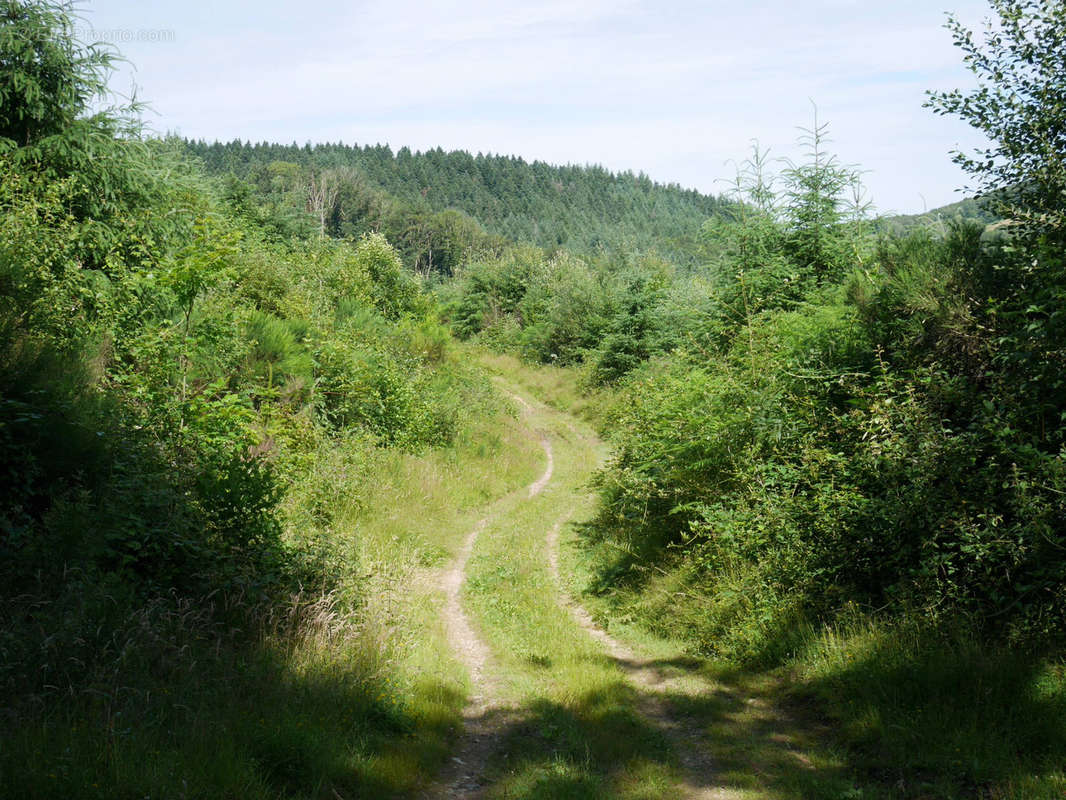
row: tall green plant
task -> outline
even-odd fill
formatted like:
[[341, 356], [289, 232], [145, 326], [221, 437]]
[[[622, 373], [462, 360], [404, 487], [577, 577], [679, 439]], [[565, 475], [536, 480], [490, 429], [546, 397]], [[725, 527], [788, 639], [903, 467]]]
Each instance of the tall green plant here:
[[987, 299], [982, 311], [983, 323], [996, 335], [999, 396], [1012, 400], [996, 403], [1004, 423], [1047, 452], [1057, 454], [1066, 442], [1066, 383], [1061, 375], [1066, 348], [1066, 260], [1062, 254], [1066, 239], [1066, 5], [1048, 0], [991, 0], [994, 16], [980, 37], [950, 16], [947, 25], [979, 85], [973, 91], [930, 92], [928, 105], [938, 113], [959, 116], [990, 139], [992, 145], [970, 154], [955, 153], [955, 160], [978, 181], [978, 186], [1008, 217], [1009, 243], [989, 257], [975, 260], [971, 274], [974, 285]]
[[798, 164], [789, 162], [783, 174], [785, 184], [783, 216], [787, 229], [787, 251], [798, 267], [819, 279], [838, 277], [850, 264], [855, 254], [846, 224], [861, 219], [864, 205], [860, 199], [849, 207], [849, 191], [853, 198], [861, 198], [860, 173], [856, 168], [841, 164], [836, 156], [827, 152], [828, 136], [828, 123], [819, 123], [816, 107], [811, 128], [802, 128], [799, 143], [806, 148], [806, 160]]
[[994, 16], [979, 36], [950, 14], [946, 25], [963, 54], [963, 61], [979, 81], [976, 89], [930, 92], [927, 104], [938, 114], [959, 116], [989, 138], [990, 146], [976, 149], [973, 153], [956, 152], [953, 159], [978, 182], [976, 188], [999, 204], [1000, 212], [1032, 234], [1053, 234], [1060, 243], [1066, 236], [1066, 5], [1056, 0], [990, 0]]
[[30, 177], [39, 188], [65, 180], [63, 203], [67, 215], [78, 226], [76, 260], [84, 267], [111, 275], [117, 262], [152, 262], [190, 233], [190, 214], [184, 213], [199, 191], [189, 180], [190, 166], [179, 159], [170, 143], [143, 140], [139, 104], [135, 100], [110, 103], [107, 81], [120, 56], [104, 44], [85, 44], [76, 37], [74, 4], [67, 2], [5, 0], [0, 6], [0, 151], [17, 173]]
[[[84, 44], [75, 37], [73, 4], [69, 2], [3, 0], [0, 4], [0, 55], [3, 67], [0, 71], [0, 151], [36, 145], [51, 137], [68, 137], [82, 125], [93, 101], [108, 96], [107, 80], [118, 55], [101, 44]], [[102, 113], [90, 117], [90, 123], [112, 122], [114, 118]]]

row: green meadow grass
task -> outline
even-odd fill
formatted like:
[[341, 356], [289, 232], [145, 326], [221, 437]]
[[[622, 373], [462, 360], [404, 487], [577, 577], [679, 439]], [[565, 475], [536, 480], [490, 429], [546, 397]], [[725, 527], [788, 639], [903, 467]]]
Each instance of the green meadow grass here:
[[580, 436], [582, 425], [541, 408], [528, 419], [533, 428], [549, 432], [553, 444], [555, 469], [553, 478], [541, 494], [528, 500], [522, 493], [510, 499], [481, 534], [469, 563], [464, 601], [494, 654], [502, 694], [512, 710], [501, 716], [498, 737], [487, 775], [489, 798], [658, 798], [674, 794], [680, 775], [677, 760], [664, 736], [637, 712], [637, 692], [594, 640], [576, 625], [560, 601], [560, 591], [549, 569], [546, 546], [548, 532], [556, 522], [583, 519], [591, 512], [592, 500], [585, 482], [600, 453]]
[[[373, 451], [368, 481], [354, 473], [338, 485], [330, 552], [348, 576], [333, 594], [296, 597], [285, 607], [249, 607], [239, 598], [161, 601], [127, 615], [113, 641], [92, 647], [97, 661], [89, 688], [71, 690], [56, 686], [4, 709], [0, 722], [0, 796], [7, 798], [370, 798], [407, 796], [429, 781], [450, 754], [469, 687], [462, 667], [451, 658], [440, 621], [434, 569], [448, 560], [486, 502], [529, 483], [539, 471], [539, 446], [524, 436], [515, 418], [502, 415], [477, 426], [452, 449], [414, 455], [393, 451]], [[74, 642], [91, 638], [96, 622], [90, 612], [44, 615], [38, 608], [36, 619], [58, 626], [54, 636]]]
[[555, 409], [595, 424], [602, 412], [601, 406], [606, 395], [604, 391], [593, 388], [588, 381], [588, 368], [580, 366], [569, 366], [533, 365], [507, 353], [491, 352], [469, 348], [469, 352], [476, 355], [477, 360], [490, 374], [503, 377], [517, 388], [524, 390], [543, 403]]

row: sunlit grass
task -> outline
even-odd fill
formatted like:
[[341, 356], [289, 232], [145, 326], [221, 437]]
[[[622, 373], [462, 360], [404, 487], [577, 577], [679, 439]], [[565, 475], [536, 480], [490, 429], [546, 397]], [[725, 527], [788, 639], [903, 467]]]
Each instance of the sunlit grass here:
[[551, 407], [568, 413], [590, 422], [595, 422], [602, 412], [603, 394], [588, 384], [588, 368], [583, 366], [568, 366], [564, 367], [529, 364], [510, 354], [477, 350], [476, 358], [491, 374], [503, 376], [518, 388], [527, 390], [536, 398]]
[[822, 631], [796, 663], [799, 682], [793, 691], [818, 702], [840, 727], [843, 737], [872, 769], [895, 768], [903, 782], [943, 796], [965, 796], [977, 790], [998, 798], [1060, 797], [1066, 784], [1066, 667], [1061, 661], [982, 642], [961, 627], [952, 634], [930, 631], [918, 619], [884, 625], [858, 614], [848, 624]]
[[[715, 603], [715, 597], [690, 596], [697, 588], [681, 562], [650, 575], [638, 591], [624, 588], [603, 596], [585, 594], [585, 603], [614, 634], [659, 659], [680, 659], [687, 673], [722, 684], [722, 693], [703, 702], [679, 694], [671, 699], [676, 709], [706, 722], [704, 743], [721, 766], [723, 780], [756, 796], [807, 797], [968, 798], [983, 796], [998, 800], [1061, 797], [1066, 786], [1066, 666], [1047, 656], [988, 646], [962, 628], [952, 635], [923, 626], [921, 617], [887, 626], [858, 611], [842, 626], [821, 628], [802, 623], [790, 636], [791, 655], [782, 667], [767, 671], [749, 670], [723, 660], [689, 655], [704, 641], [698, 629], [702, 606]], [[595, 581], [597, 565], [577, 536], [563, 542], [564, 573], [572, 573], [575, 592]]]
[[585, 483], [601, 452], [590, 443], [585, 425], [540, 409], [528, 420], [532, 428], [553, 432], [555, 470], [553, 479], [541, 494], [529, 500], [521, 494], [508, 500], [481, 535], [469, 564], [464, 601], [494, 653], [501, 691], [515, 710], [502, 724], [488, 773], [490, 798], [658, 798], [675, 793], [681, 772], [665, 736], [638, 712], [638, 693], [597, 643], [578, 627], [560, 601], [559, 588], [550, 572], [546, 546], [548, 532], [557, 521], [586, 519], [594, 503]]

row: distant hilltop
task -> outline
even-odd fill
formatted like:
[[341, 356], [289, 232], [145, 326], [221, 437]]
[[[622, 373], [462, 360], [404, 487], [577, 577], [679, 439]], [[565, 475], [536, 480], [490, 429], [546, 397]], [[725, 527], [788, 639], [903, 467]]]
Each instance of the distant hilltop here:
[[935, 229], [957, 221], [969, 221], [990, 228], [995, 228], [1004, 222], [999, 216], [989, 210], [988, 203], [982, 199], [968, 198], [919, 214], [886, 216], [878, 219], [878, 225], [888, 232], [900, 234], [923, 227]]
[[345, 170], [350, 186], [341, 194], [334, 232], [343, 235], [358, 234], [370, 215], [400, 211], [409, 218], [455, 210], [479, 224], [486, 233], [513, 241], [528, 242], [550, 250], [563, 247], [579, 254], [614, 248], [646, 251], [653, 250], [681, 264], [698, 261], [698, 234], [703, 222], [732, 204], [727, 200], [673, 184], [656, 183], [644, 174], [616, 173], [596, 165], [554, 166], [541, 161], [528, 162], [519, 157], [431, 149], [422, 153], [403, 147], [395, 152], [387, 145], [320, 144], [299, 146], [236, 141], [225, 143], [186, 140], [186, 147], [214, 174], [231, 174], [253, 185], [260, 192], [275, 191], [285, 163], [304, 171]]

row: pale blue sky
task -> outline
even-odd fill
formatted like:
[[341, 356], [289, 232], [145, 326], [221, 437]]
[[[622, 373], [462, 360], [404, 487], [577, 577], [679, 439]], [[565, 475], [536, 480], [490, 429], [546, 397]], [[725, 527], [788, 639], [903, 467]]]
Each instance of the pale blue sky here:
[[948, 9], [975, 26], [988, 14], [986, 3], [973, 0], [898, 0], [876, 4], [846, 0], [757, 3], [623, 0], [496, 0], [306, 2], [142, 2], [101, 0], [80, 5], [83, 19], [103, 39], [113, 39], [135, 67], [115, 76], [113, 87], [126, 93], [134, 80], [155, 113], [148, 118], [152, 128], [210, 140], [337, 141], [503, 153], [558, 163], [598, 163], [615, 170], [643, 171], [655, 179], [718, 194], [754, 138], [780, 156], [795, 156], [796, 127], [810, 123], [812, 98], [831, 127], [832, 147], [844, 161], [862, 167], [873, 200], [881, 211], [913, 212], [955, 201], [966, 179], [950, 161], [949, 150], [981, 142], [965, 124], [922, 108], [926, 89], [965, 87], [972, 83], [943, 24]]

